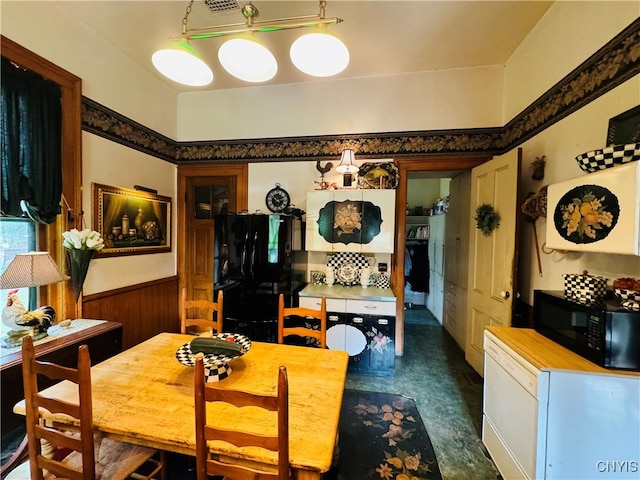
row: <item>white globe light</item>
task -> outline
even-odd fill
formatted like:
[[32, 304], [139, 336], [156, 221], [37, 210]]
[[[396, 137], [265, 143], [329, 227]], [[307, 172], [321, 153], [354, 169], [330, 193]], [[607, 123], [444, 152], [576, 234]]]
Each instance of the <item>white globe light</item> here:
[[290, 57], [293, 63], [298, 69], [307, 74], [318, 77], [326, 77], [335, 75], [341, 72], [348, 66], [350, 58], [349, 50], [342, 41], [330, 34], [325, 32], [316, 32], [306, 34], [298, 38], [292, 45], [290, 49]]
[[226, 42], [219, 48], [218, 57], [221, 64], [229, 73], [235, 77], [248, 82], [265, 82], [271, 79], [276, 75], [278, 68], [277, 61], [271, 52], [265, 47], [256, 41], [252, 35], [247, 35], [240, 38], [235, 38]]
[[202, 61], [193, 47], [186, 42], [176, 42], [172, 47], [156, 51], [152, 56], [152, 62], [154, 66], [161, 74], [174, 81], [185, 85], [194, 86], [202, 86], [210, 84], [213, 80], [213, 73], [206, 63]]

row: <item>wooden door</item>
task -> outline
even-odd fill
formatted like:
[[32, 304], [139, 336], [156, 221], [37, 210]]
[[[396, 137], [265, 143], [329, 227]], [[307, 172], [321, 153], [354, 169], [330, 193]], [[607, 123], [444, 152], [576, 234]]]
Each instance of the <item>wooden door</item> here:
[[222, 165], [201, 167], [189, 166], [179, 168], [179, 186], [178, 197], [184, 199], [183, 207], [179, 213], [179, 265], [180, 289], [187, 287], [188, 298], [214, 300], [213, 270], [214, 266], [213, 248], [214, 244], [214, 231], [213, 216], [219, 213], [237, 212], [247, 207], [247, 165], [229, 166]]
[[[521, 149], [493, 159], [477, 167], [472, 170], [470, 212], [469, 255], [465, 359], [479, 374], [483, 375], [483, 335], [485, 327], [489, 325], [510, 326], [512, 319], [515, 271], [517, 223], [517, 187], [521, 158]], [[500, 225], [490, 235], [486, 235], [476, 228], [475, 214], [477, 206], [483, 204], [490, 204], [500, 216]]]

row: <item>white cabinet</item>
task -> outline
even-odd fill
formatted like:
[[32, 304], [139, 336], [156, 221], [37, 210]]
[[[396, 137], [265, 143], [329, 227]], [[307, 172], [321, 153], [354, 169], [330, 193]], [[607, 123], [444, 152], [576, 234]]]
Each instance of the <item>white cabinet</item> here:
[[[395, 316], [396, 312], [396, 301], [383, 301], [363, 299], [354, 299], [332, 298], [326, 297], [326, 306], [327, 312], [349, 313], [353, 314]], [[305, 308], [318, 309], [321, 303], [321, 298], [309, 296], [299, 296], [299, 306]]]
[[[327, 348], [343, 350], [349, 353], [349, 372], [385, 376], [392, 376], [394, 372], [395, 358], [395, 322], [396, 304], [395, 297], [390, 297], [385, 301], [362, 298], [353, 298], [339, 299], [326, 297], [328, 314], [327, 323]], [[317, 309], [321, 301], [320, 297], [300, 295], [299, 300], [299, 306], [308, 308]]]
[[430, 229], [430, 237], [428, 245], [430, 272], [429, 292], [427, 295], [427, 307], [438, 321], [442, 324], [444, 316], [444, 275], [445, 253], [445, 239], [444, 235], [445, 231], [446, 215], [443, 214], [429, 217]]
[[482, 440], [503, 478], [512, 480], [521, 479], [536, 479], [536, 468], [538, 433], [538, 413], [540, 409], [537, 397], [538, 376], [540, 371], [520, 357], [503, 343], [486, 332], [484, 348], [485, 355]]
[[395, 217], [395, 190], [324, 190], [307, 193], [306, 234], [306, 251], [340, 251], [370, 253], [394, 253]]
[[[631, 255], [640, 255], [640, 162], [633, 162], [593, 173], [557, 183], [548, 186], [547, 197], [548, 212], [546, 234], [546, 247], [560, 250], [598, 252]], [[592, 211], [590, 206], [595, 196], [598, 201], [599, 208], [597, 212]]]
[[470, 204], [470, 172], [465, 172], [453, 178], [450, 184], [450, 203], [445, 228], [445, 250], [447, 254], [444, 264], [445, 292], [444, 315], [444, 327], [453, 337], [464, 351], [465, 346], [466, 326], [465, 318], [467, 291], [467, 276]]
[[[639, 478], [640, 467], [638, 453], [640, 449], [640, 375], [605, 370], [528, 329], [490, 327], [484, 334], [485, 363], [482, 440], [504, 479], [543, 479], [556, 480], [610, 478], [618, 480]], [[493, 332], [501, 332], [499, 338]]]

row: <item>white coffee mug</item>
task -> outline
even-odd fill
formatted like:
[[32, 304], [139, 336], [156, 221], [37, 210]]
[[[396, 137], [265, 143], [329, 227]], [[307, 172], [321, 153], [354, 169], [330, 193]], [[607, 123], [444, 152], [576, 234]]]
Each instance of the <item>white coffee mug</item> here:
[[325, 281], [328, 286], [333, 285], [335, 281], [334, 270], [332, 267], [327, 266], [326, 268], [326, 272]]

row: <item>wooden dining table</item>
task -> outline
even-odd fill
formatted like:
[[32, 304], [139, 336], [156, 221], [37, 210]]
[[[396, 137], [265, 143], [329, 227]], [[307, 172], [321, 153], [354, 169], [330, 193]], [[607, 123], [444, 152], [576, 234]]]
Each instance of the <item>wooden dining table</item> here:
[[[106, 436], [119, 440], [172, 452], [195, 456], [194, 368], [178, 363], [175, 352], [194, 337], [188, 335], [161, 333], [91, 368], [94, 430]], [[337, 435], [349, 354], [342, 351], [257, 342], [253, 342], [248, 352], [230, 362], [231, 372], [228, 377], [218, 382], [220, 388], [238, 388], [261, 394], [276, 392], [278, 368], [281, 364], [287, 367], [289, 386], [289, 406], [290, 465], [297, 480], [319, 479], [331, 467]], [[260, 465], [272, 465], [277, 460], [270, 453], [257, 448], [239, 449], [223, 442], [209, 443], [210, 452], [232, 462]], [[207, 418], [257, 428], [268, 428], [271, 424], [263, 411], [262, 417], [234, 410], [221, 411], [221, 404], [208, 404]], [[46, 395], [77, 402], [77, 387], [67, 380], [46, 389]], [[61, 425], [69, 420], [49, 413], [46, 419]], [[15, 413], [25, 414], [24, 400], [14, 406]]]

